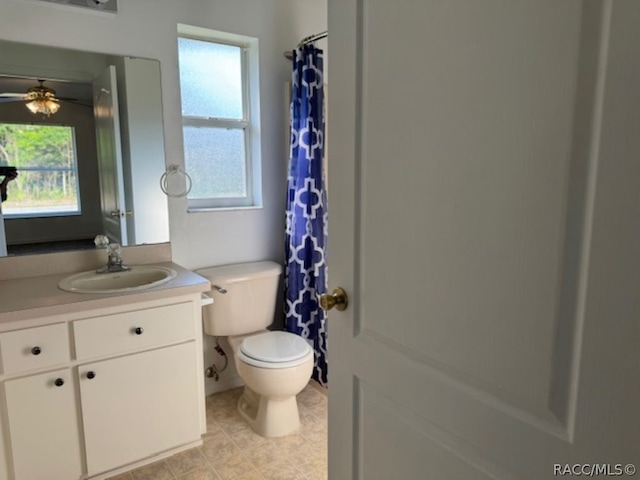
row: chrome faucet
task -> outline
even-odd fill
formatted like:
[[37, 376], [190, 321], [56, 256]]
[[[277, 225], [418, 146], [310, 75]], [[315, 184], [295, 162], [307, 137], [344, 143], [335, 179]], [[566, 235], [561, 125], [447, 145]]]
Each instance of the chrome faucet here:
[[121, 246], [117, 243], [109, 243], [108, 238], [104, 235], [97, 235], [94, 241], [97, 248], [106, 248], [107, 252], [107, 265], [96, 270], [97, 273], [107, 273], [128, 271], [132, 268], [123, 264], [123, 259], [121, 250]]

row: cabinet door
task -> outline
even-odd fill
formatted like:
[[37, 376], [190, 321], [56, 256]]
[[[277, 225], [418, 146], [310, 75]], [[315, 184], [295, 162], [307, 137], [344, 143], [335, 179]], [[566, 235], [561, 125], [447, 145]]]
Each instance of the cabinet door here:
[[73, 377], [70, 369], [66, 369], [7, 381], [5, 384], [10, 436], [10, 443], [16, 480], [78, 479], [82, 473], [78, 420]]
[[79, 366], [81, 396], [88, 474], [93, 475], [133, 462], [174, 447], [200, 440], [198, 401], [198, 392], [195, 341], [174, 346]]

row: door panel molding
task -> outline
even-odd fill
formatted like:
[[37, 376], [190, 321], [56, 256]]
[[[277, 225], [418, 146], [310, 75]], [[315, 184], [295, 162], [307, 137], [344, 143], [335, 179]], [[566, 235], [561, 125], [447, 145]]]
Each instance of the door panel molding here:
[[[395, 401], [384, 392], [378, 389], [373, 385], [356, 377], [355, 382], [356, 394], [359, 404], [358, 431], [359, 442], [382, 442], [371, 451], [384, 453], [373, 457], [361, 457], [359, 463], [360, 477], [368, 480], [396, 478], [411, 478], [411, 472], [402, 472], [403, 467], [408, 466], [412, 457], [426, 458], [429, 469], [425, 478], [443, 478], [444, 472], [438, 470], [438, 465], [446, 461], [449, 467], [457, 469], [457, 478], [474, 479], [489, 479], [504, 480], [522, 478], [494, 461], [487, 461], [486, 454], [476, 445], [429, 421]], [[362, 443], [357, 443], [361, 456], [367, 450]], [[400, 445], [411, 445], [411, 450], [405, 450]]]
[[612, 2], [595, 3], [590, 2], [584, 4], [582, 19], [581, 46], [580, 50], [571, 160], [567, 204], [564, 248], [557, 318], [557, 323], [553, 353], [553, 372], [549, 408], [566, 427], [572, 440], [574, 435], [579, 369], [586, 308], [589, 271], [589, 260], [595, 211], [595, 200], [602, 129], [604, 94], [607, 59], [609, 47], [612, 12]]
[[[407, 377], [420, 386], [430, 385], [430, 391], [437, 392], [437, 396], [464, 396], [465, 409], [474, 409], [491, 410], [493, 415], [501, 415], [510, 417], [511, 421], [521, 423], [525, 429], [534, 428], [553, 436], [564, 442], [572, 441], [567, 428], [547, 407], [533, 404], [523, 399], [510, 396], [508, 392], [498, 392], [475, 379], [453, 371], [445, 365], [438, 365], [424, 355], [409, 351], [387, 338], [371, 333], [358, 335], [353, 344], [356, 359], [361, 360], [354, 363], [353, 368], [359, 378], [372, 384], [374, 380], [367, 371], [372, 370], [379, 373], [374, 382], [379, 386], [383, 385], [383, 390], [394, 391], [398, 398], [405, 399], [406, 407], [417, 411], [422, 409], [419, 402], [425, 401], [417, 396], [412, 400], [412, 395], [400, 386], [406, 382]], [[385, 360], [364, 360], [378, 351], [385, 351]], [[433, 415], [432, 421], [438, 425], [438, 415]], [[448, 409], [450, 404], [446, 402], [442, 407]], [[401, 376], [393, 372], [403, 372]]]
[[[397, 411], [412, 412], [412, 424], [418, 423], [452, 448], [458, 446], [465, 452], [464, 456], [474, 465], [474, 458], [485, 458], [506, 459], [501, 463], [497, 461], [484, 465], [493, 467], [486, 471], [520, 472], [520, 477], [507, 476], [495, 478], [544, 478], [551, 471], [552, 465], [541, 465], [538, 458], [528, 456], [528, 449], [553, 451], [560, 459], [571, 449], [571, 440], [565, 428], [548, 412], [533, 412], [525, 406], [517, 407], [503, 400], [419, 362], [412, 361], [397, 351], [390, 350], [369, 336], [361, 336], [351, 344], [353, 362], [352, 369], [356, 378], [354, 396], [356, 405], [362, 406], [362, 394], [357, 392], [361, 385], [369, 385], [377, 391], [377, 395], [392, 395]], [[359, 421], [354, 438], [355, 449], [362, 456], [362, 425]], [[509, 435], [498, 439], [493, 435], [495, 431], [505, 432]], [[521, 439], [526, 439], [527, 448], [522, 448]], [[381, 348], [385, 348], [383, 356], [379, 355]]]
[[[577, 388], [581, 330], [579, 292], [586, 289], [589, 238], [597, 164], [598, 106], [588, 102], [597, 87], [602, 89], [602, 79], [593, 74], [606, 59], [607, 34], [600, 35], [608, 20], [602, 11], [603, 6], [591, 4], [582, 11], [582, 29], [577, 40], [580, 50], [579, 65], [575, 69], [576, 95], [582, 102], [576, 102], [576, 107], [567, 111], [568, 127], [567, 156], [564, 167], [566, 179], [556, 206], [560, 223], [556, 231], [558, 238], [548, 264], [561, 266], [548, 281], [555, 286], [549, 293], [548, 315], [540, 320], [546, 327], [546, 334], [536, 340], [548, 353], [539, 357], [550, 358], [539, 383], [548, 386], [537, 402], [531, 402], [528, 396], [516, 390], [509, 390], [434, 356], [426, 356], [410, 345], [379, 330], [366, 321], [367, 315], [374, 315], [355, 305], [355, 335], [369, 335], [391, 348], [395, 348], [434, 369], [517, 409], [526, 417], [532, 415], [547, 428], [556, 431], [561, 426], [563, 437], [571, 434], [571, 392]], [[355, 244], [363, 246], [356, 258], [356, 275], [355, 295], [364, 299], [371, 287], [365, 280], [366, 274], [364, 267], [368, 240], [365, 227], [368, 218], [374, 217], [379, 212], [369, 212], [364, 208], [366, 191], [372, 185], [367, 185], [367, 167], [363, 162], [367, 132], [366, 118], [371, 117], [363, 104], [368, 92], [368, 79], [366, 43], [368, 8], [372, 0], [362, 0], [356, 3], [365, 20], [357, 29], [358, 38], [357, 45], [359, 62], [356, 68], [358, 86], [355, 107], [357, 111], [355, 173], [357, 184], [355, 201], [356, 211], [363, 211], [356, 217], [355, 232]], [[397, 297], [398, 292], [391, 287], [390, 297]], [[393, 324], [388, 315], [384, 321]], [[522, 337], [523, 346], [528, 342]], [[539, 326], [532, 322], [532, 328]]]

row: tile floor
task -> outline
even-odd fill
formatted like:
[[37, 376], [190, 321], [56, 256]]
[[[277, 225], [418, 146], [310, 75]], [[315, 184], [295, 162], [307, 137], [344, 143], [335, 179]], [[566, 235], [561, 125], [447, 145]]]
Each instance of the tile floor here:
[[206, 400], [208, 432], [203, 438], [204, 445], [182, 452], [166, 459], [114, 477], [108, 480], [327, 480], [327, 397], [317, 388], [309, 384], [298, 396], [298, 403], [301, 419], [301, 426], [299, 430], [287, 436], [276, 438], [265, 438], [254, 433], [240, 417], [236, 410], [236, 404], [243, 388], [239, 388], [209, 396]]

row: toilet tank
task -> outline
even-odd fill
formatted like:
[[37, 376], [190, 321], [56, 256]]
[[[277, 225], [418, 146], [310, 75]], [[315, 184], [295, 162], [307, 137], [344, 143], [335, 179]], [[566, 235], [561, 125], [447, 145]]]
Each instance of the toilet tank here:
[[209, 294], [214, 300], [213, 304], [203, 307], [204, 332], [213, 336], [224, 336], [241, 335], [263, 330], [273, 322], [278, 290], [279, 279], [282, 272], [282, 266], [273, 262], [266, 261], [213, 267], [197, 270], [196, 273], [210, 280], [212, 288]]

